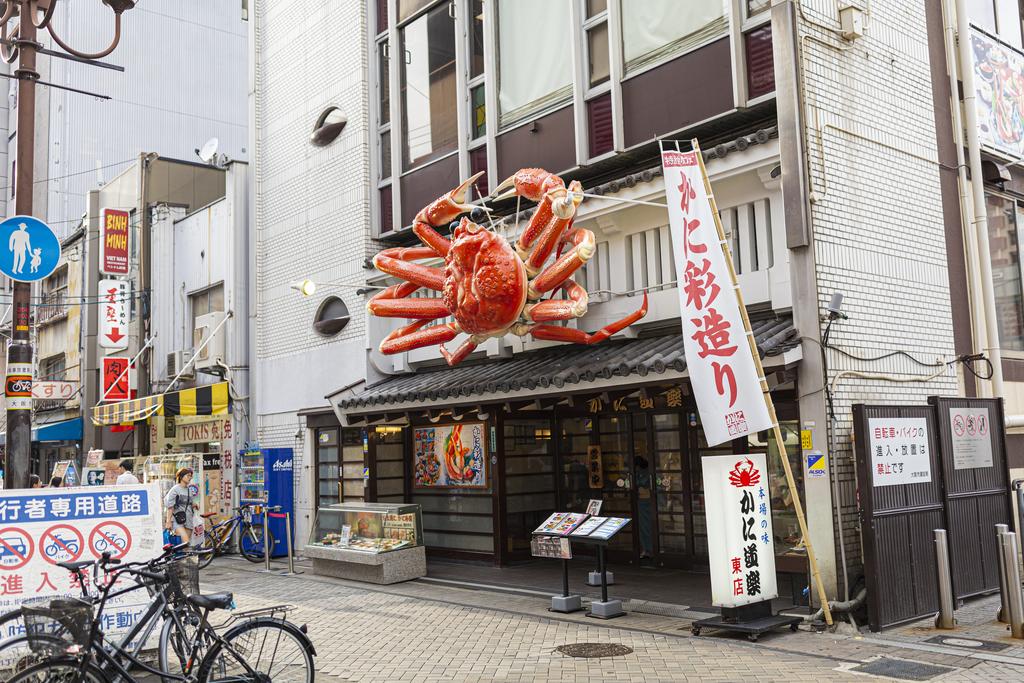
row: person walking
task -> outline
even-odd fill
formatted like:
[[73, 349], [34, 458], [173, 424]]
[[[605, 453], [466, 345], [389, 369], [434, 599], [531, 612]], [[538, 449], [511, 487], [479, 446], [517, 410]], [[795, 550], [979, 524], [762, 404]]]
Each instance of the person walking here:
[[193, 543], [193, 531], [195, 527], [195, 512], [199, 507], [194, 501], [189, 489], [193, 476], [193, 470], [189, 468], [180, 468], [175, 475], [176, 484], [169, 490], [164, 499], [166, 514], [165, 528], [172, 534], [177, 535], [183, 543]]
[[118, 464], [118, 476], [116, 480], [116, 485], [136, 485], [140, 483], [139, 479], [133, 474], [133, 464], [131, 460], [125, 459]]
[[12, 272], [18, 274], [22, 273], [24, 267], [27, 254], [31, 252], [30, 236], [25, 223], [20, 223], [17, 230], [12, 233], [9, 238], [9, 249], [13, 255]]

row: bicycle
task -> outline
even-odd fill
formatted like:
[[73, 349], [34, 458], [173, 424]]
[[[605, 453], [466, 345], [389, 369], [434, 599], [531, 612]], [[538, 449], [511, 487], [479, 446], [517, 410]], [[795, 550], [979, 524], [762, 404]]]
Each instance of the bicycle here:
[[[0, 675], [9, 676], [30, 666], [63, 649], [63, 634], [59, 628], [50, 633], [42, 632], [33, 637], [24, 626], [24, 610], [19, 608], [0, 617], [0, 623], [8, 636], [0, 641]], [[163, 669], [169, 665], [168, 649], [169, 633], [175, 628], [183, 628], [195, 616], [188, 613], [190, 608], [184, 604], [184, 596], [167, 592], [150, 590], [151, 597], [160, 610], [164, 625], [161, 635], [160, 663]], [[100, 600], [100, 594], [89, 593], [88, 586], [101, 586], [105, 578], [99, 575], [109, 567], [119, 565], [121, 561], [111, 557], [109, 553], [104, 553], [98, 561], [62, 562], [58, 566], [69, 571], [73, 576], [73, 582], [80, 587], [80, 600], [94, 604]], [[195, 560], [181, 555], [187, 546], [183, 544], [179, 546], [165, 546], [162, 555], [145, 564], [151, 568], [164, 564], [172, 568], [176, 562], [186, 562], [195, 567]], [[135, 655], [154, 633], [157, 622], [152, 622], [143, 632], [133, 631], [124, 637], [120, 644], [124, 648], [130, 647]], [[198, 572], [196, 569], [194, 587], [191, 592], [198, 593]], [[91, 585], [86, 570], [91, 567], [92, 571]], [[11, 624], [16, 620], [21, 628], [16, 628]], [[51, 598], [42, 598], [44, 603]]]
[[[115, 570], [115, 579], [103, 587], [96, 612], [91, 602], [79, 599], [55, 598], [45, 606], [23, 606], [26, 632], [30, 642], [49, 653], [46, 659], [16, 674], [8, 683], [40, 683], [44, 681], [74, 681], [82, 683], [110, 683], [110, 671], [119, 679], [133, 681], [128, 669], [135, 667], [161, 677], [165, 682], [204, 683], [271, 683], [312, 682], [314, 678], [313, 658], [316, 652], [303, 628], [277, 617], [246, 616], [243, 622], [232, 626], [222, 635], [208, 622], [211, 611], [233, 608], [233, 593], [185, 595], [184, 601], [198, 616], [193, 628], [176, 627], [177, 646], [181, 648], [183, 668], [180, 674], [150, 667], [120, 645], [106, 643], [99, 626], [105, 604], [114, 597], [150, 584], [164, 586], [161, 592], [182, 595], [175, 571], [152, 571], [143, 563], [134, 563]], [[162, 610], [157, 599], [136, 624], [123, 642], [129, 642], [157, 619]], [[119, 577], [127, 573], [140, 583], [127, 589], [111, 592]], [[51, 634], [59, 633], [63, 648], [55, 653]]]
[[[201, 516], [213, 525], [205, 529], [202, 542], [199, 548], [199, 568], [206, 568], [216, 556], [222, 555], [229, 551], [229, 542], [238, 529], [238, 548], [241, 555], [250, 562], [257, 563], [264, 561], [264, 530], [262, 525], [253, 523], [252, 518], [257, 510], [253, 505], [243, 505], [234, 508], [234, 515], [222, 521], [213, 523], [214, 513], [206, 513]], [[267, 540], [271, 549], [276, 545], [273, 535], [267, 528]]]

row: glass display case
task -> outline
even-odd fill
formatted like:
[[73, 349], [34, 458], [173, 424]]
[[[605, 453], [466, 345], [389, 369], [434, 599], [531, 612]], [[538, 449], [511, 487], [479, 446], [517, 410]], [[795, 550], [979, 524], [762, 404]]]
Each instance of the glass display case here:
[[319, 508], [309, 541], [309, 546], [353, 550], [374, 554], [422, 546], [422, 513], [419, 505], [400, 503], [372, 503], [354, 502], [336, 504]]

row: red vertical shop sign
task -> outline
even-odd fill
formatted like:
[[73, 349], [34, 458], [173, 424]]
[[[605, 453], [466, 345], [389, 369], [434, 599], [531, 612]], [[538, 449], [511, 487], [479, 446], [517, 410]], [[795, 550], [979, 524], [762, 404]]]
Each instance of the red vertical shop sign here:
[[106, 208], [101, 211], [100, 238], [101, 242], [100, 263], [100, 272], [107, 275], [129, 275], [129, 212], [122, 210]]

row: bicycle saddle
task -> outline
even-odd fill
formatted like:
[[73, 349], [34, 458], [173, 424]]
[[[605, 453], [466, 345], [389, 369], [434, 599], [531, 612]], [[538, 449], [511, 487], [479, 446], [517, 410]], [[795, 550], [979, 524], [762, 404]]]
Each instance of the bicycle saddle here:
[[187, 596], [187, 601], [191, 604], [202, 609], [229, 609], [233, 603], [233, 593], [226, 592], [224, 593], [218, 593], [203, 595], [196, 594]]
[[212, 517], [217, 513], [213, 512], [208, 512], [210, 513], [205, 513], [200, 515], [201, 518], [207, 519]]
[[95, 561], [93, 560], [83, 560], [85, 561], [65, 562], [58, 562], [57, 566], [70, 571], [76, 571], [93, 565]]

